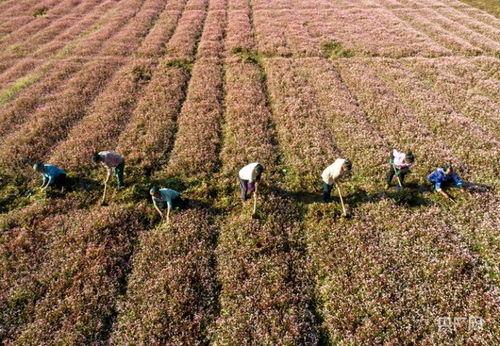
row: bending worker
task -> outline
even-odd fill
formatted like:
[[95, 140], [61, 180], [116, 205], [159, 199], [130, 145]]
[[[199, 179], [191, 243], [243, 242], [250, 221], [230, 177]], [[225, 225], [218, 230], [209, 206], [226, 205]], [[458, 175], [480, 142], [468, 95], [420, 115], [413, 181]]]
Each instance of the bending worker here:
[[351, 162], [342, 158], [338, 158], [334, 163], [326, 168], [323, 172], [321, 176], [323, 181], [323, 202], [329, 202], [330, 200], [331, 191], [334, 185], [344, 177], [348, 176], [351, 172], [352, 166]]
[[119, 188], [124, 187], [123, 179], [125, 162], [124, 158], [118, 154], [114, 152], [110, 151], [103, 151], [98, 153], [96, 151], [92, 156], [92, 161], [95, 163], [102, 163], [105, 168], [106, 166], [107, 172], [107, 176], [105, 182], [105, 186], [110, 178], [114, 170], [115, 175], [117, 182]]
[[454, 171], [452, 166], [449, 164], [445, 164], [442, 168], [438, 168], [429, 175], [427, 179], [432, 185], [432, 189], [438, 192], [446, 198], [451, 199], [453, 198], [449, 194], [442, 190], [442, 187], [447, 186], [451, 184], [458, 186], [463, 192], [465, 189], [462, 181]]
[[185, 207], [185, 203], [182, 199], [179, 192], [172, 189], [164, 188], [152, 187], [150, 190], [150, 194], [152, 198], [153, 203], [156, 209], [162, 218], [164, 217], [163, 213], [159, 208], [163, 209], [167, 208], [167, 223], [170, 219], [170, 212], [172, 208], [181, 209]]
[[41, 162], [36, 162], [33, 167], [34, 170], [39, 173], [42, 177], [42, 184], [40, 187], [43, 192], [46, 188], [50, 186], [54, 187], [59, 188], [64, 192], [64, 187], [66, 183], [66, 172], [57, 166], [49, 164], [44, 164]]
[[260, 181], [264, 168], [260, 163], [256, 162], [247, 165], [240, 169], [239, 174], [239, 179], [241, 192], [241, 196], [244, 203], [248, 198], [248, 194], [252, 193], [257, 191], [257, 183]]
[[410, 168], [414, 161], [414, 156], [411, 151], [407, 152], [406, 154], [393, 149], [391, 157], [389, 161], [390, 163], [390, 167], [389, 171], [387, 175], [387, 182], [385, 188], [388, 189], [391, 185], [394, 175], [398, 177], [402, 188], [406, 175], [410, 173]]

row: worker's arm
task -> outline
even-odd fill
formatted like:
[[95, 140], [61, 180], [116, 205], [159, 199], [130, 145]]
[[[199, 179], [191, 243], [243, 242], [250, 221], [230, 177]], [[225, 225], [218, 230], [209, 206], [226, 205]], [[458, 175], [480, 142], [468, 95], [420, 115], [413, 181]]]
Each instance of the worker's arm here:
[[436, 191], [440, 193], [443, 196], [448, 199], [452, 199], [452, 198], [449, 194], [442, 190], [441, 186], [441, 182], [437, 182], [435, 185]]
[[171, 209], [170, 204], [167, 209], [167, 213], [166, 220], [168, 224], [170, 221], [170, 213]]
[[163, 214], [159, 207], [157, 205], [156, 200], [153, 196], [152, 198], [153, 202], [155, 208], [160, 215], [160, 216], [163, 220]]
[[48, 188], [48, 186], [52, 184], [54, 180], [54, 176], [52, 175], [48, 176], [44, 176], [44, 182], [45, 186], [42, 185], [41, 191], [42, 189], [42, 191]]
[[106, 181], [105, 179], [105, 184], [107, 184], [112, 174], [112, 169], [111, 167], [107, 167], [106, 165], [107, 172]]

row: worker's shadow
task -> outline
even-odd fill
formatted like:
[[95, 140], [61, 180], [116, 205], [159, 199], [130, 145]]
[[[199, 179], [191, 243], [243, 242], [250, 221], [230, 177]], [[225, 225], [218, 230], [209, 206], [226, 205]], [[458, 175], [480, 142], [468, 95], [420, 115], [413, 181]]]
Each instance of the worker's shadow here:
[[467, 190], [469, 192], [472, 194], [479, 194], [490, 193], [494, 192], [494, 188], [491, 187], [487, 185], [470, 182], [463, 182], [464, 186]]
[[409, 207], [413, 207], [430, 206], [434, 204], [434, 202], [423, 195], [424, 192], [430, 192], [430, 187], [424, 185], [414, 184], [407, 184], [403, 190], [399, 190], [393, 187], [387, 190], [381, 190], [377, 192], [369, 193], [366, 190], [358, 188], [352, 193], [346, 196], [346, 201], [353, 209], [365, 203], [375, 203], [385, 199], [393, 200], [398, 205]]
[[67, 187], [67, 191], [70, 192], [75, 192], [82, 191], [86, 192], [95, 190], [102, 189], [102, 182], [98, 181], [99, 180], [92, 179], [85, 177], [69, 177], [68, 176], [66, 185]]

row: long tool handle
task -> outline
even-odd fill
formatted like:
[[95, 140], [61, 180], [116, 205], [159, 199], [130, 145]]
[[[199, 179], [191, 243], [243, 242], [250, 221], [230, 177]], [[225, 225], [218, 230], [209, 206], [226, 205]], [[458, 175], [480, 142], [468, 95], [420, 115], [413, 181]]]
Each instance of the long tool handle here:
[[345, 207], [343, 200], [343, 198], [339, 187], [337, 183], [336, 185], [337, 189], [340, 199], [343, 211], [343, 214], [344, 216], [347, 215]]
[[105, 201], [107, 189], [107, 185], [105, 182], [104, 189], [104, 190], [102, 198], [102, 203], [106, 202]]
[[393, 162], [392, 164], [393, 168], [396, 174], [396, 175], [398, 182], [399, 185], [402, 191], [403, 188], [402, 183], [398, 174], [398, 171], [395, 165], [394, 164]]

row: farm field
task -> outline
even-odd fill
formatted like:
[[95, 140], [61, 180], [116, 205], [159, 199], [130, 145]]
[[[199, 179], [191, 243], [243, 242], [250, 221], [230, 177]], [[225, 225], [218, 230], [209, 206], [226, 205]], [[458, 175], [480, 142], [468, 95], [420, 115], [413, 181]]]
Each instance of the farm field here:
[[[500, 18], [500, 5], [494, 0], [225, 0], [0, 0], [0, 341], [4, 344], [227, 345], [446, 344], [495, 345], [500, 341]], [[345, 219], [335, 190], [332, 203], [321, 203], [321, 171], [340, 156], [353, 162], [353, 175], [340, 185], [350, 217]], [[125, 188], [108, 187], [108, 204], [100, 205], [105, 171], [91, 162], [92, 152], [112, 149], [125, 157]], [[237, 175], [241, 167], [256, 160], [265, 167], [256, 216], [252, 218], [252, 202], [241, 205]], [[403, 192], [384, 188], [391, 149], [412, 150], [417, 159]], [[174, 212], [170, 224], [163, 223], [152, 206], [149, 189], [152, 185], [176, 189], [191, 203], [188, 209]], [[451, 188], [454, 202], [430, 191], [426, 175], [444, 163], [452, 163], [467, 187], [466, 193]], [[31, 167], [37, 160], [58, 165], [68, 171], [68, 191], [39, 191], [40, 177]]]

